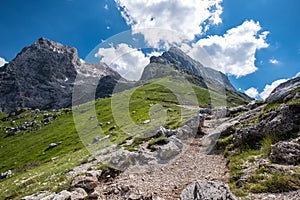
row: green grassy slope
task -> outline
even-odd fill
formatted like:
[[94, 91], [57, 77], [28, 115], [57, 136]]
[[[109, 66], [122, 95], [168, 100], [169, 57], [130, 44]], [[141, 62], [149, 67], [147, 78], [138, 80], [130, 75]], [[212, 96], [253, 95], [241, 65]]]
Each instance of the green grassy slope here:
[[[110, 98], [100, 99], [94, 102], [96, 116], [89, 110], [91, 103], [84, 104], [74, 110], [66, 109], [51, 112], [45, 111], [22, 110], [14, 116], [8, 116], [5, 114], [0, 114], [0, 173], [4, 172], [8, 170], [12, 170], [14, 174], [11, 178], [0, 180], [0, 199], [11, 198], [17, 198], [43, 190], [56, 191], [68, 186], [65, 173], [86, 160], [89, 152], [84, 148], [86, 144], [90, 144], [95, 136], [103, 137], [110, 134], [108, 145], [113, 144], [122, 145], [126, 139], [131, 138], [137, 134], [130, 131], [134, 131], [135, 125], [139, 127], [143, 130], [152, 131], [162, 125], [168, 128], [175, 128], [179, 126], [191, 116], [191, 111], [178, 106], [180, 104], [206, 106], [214, 102], [215, 106], [223, 106], [222, 102], [226, 101], [226, 97], [219, 94], [217, 90], [213, 91], [208, 91], [196, 85], [191, 86], [192, 90], [188, 87], [186, 82], [182, 81], [174, 80], [170, 77], [166, 77], [133, 89], [125, 91]], [[8, 128], [15, 128], [25, 123], [34, 122], [34, 124], [26, 130], [21, 130], [12, 136], [8, 136], [9, 133]], [[235, 105], [246, 102], [233, 94], [229, 94], [229, 98], [229, 106]], [[73, 118], [74, 113], [79, 112], [77, 116], [78, 122], [77, 127], [86, 128], [86, 132], [78, 135]], [[44, 125], [45, 115], [57, 116], [49, 123]], [[123, 107], [124, 99], [129, 99], [129, 112], [127, 107]], [[60, 144], [52, 149], [47, 149], [51, 143]], [[150, 124], [143, 124], [144, 120], [152, 119]], [[98, 122], [102, 122], [102, 126], [97, 126]], [[230, 101], [231, 97], [238, 101]], [[87, 149], [91, 150], [94, 146], [92, 145]], [[57, 183], [53, 182], [53, 179], [57, 179]], [[117, 126], [114, 129], [110, 130], [113, 126]], [[163, 86], [165, 83], [168, 87]]]

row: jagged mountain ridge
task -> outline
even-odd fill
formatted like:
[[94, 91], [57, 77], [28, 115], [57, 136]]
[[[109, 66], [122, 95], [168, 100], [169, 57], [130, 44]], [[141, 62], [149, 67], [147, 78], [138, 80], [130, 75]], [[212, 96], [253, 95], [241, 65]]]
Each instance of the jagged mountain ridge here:
[[187, 80], [206, 89], [208, 83], [217, 87], [222, 88], [245, 100], [252, 100], [248, 96], [235, 90], [226, 75], [213, 69], [204, 67], [202, 64], [194, 60], [178, 49], [174, 47], [159, 57], [151, 57], [149, 65], [145, 67], [141, 80], [136, 83], [130, 82], [125, 79], [117, 72], [104, 63], [90, 64], [80, 60], [76, 49], [44, 38], [40, 38], [30, 46], [26, 47], [9, 63], [0, 68], [0, 112], [10, 113], [19, 107], [47, 110], [64, 108], [72, 106], [72, 93], [74, 89], [74, 85], [76, 80], [76, 97], [73, 96], [73, 103], [80, 104], [97, 98], [101, 98], [109, 96], [113, 93], [116, 85], [118, 82], [118, 92], [130, 88], [137, 86], [145, 80], [183, 73], [192, 76]]
[[72, 100], [72, 94], [74, 83], [76, 78], [80, 77], [81, 86], [99, 83], [96, 93], [96, 98], [108, 96], [112, 93], [113, 87], [121, 77], [117, 72], [113, 70], [104, 63], [92, 64], [81, 62], [75, 48], [62, 45], [62, 44], [51, 41], [44, 38], [40, 38], [35, 43], [28, 47], [26, 47], [9, 63], [0, 68], [0, 111], [9, 113], [19, 107], [23, 107], [45, 109], [57, 109], [71, 106]]
[[246, 100], [252, 100], [251, 98], [243, 93], [237, 91], [233, 86], [226, 75], [221, 72], [208, 67], [204, 67], [201, 63], [193, 59], [187, 55], [179, 49], [175, 47], [171, 47], [168, 51], [164, 52], [161, 56], [156, 57], [154, 56], [150, 58], [150, 64], [146, 66], [140, 80], [147, 80], [155, 78], [159, 78], [170, 75], [178, 75], [181, 73], [192, 75], [193, 78], [188, 80], [193, 83], [201, 86], [208, 89], [207, 83], [213, 86], [235, 94]]
[[149, 68], [156, 67], [151, 64], [159, 64], [159, 67], [163, 68], [170, 67], [180, 72], [184, 72], [191, 75], [195, 75], [199, 77], [202, 77], [205, 81], [213, 83], [214, 85], [223, 86], [228, 90], [235, 91], [235, 89], [229, 81], [227, 76], [221, 72], [215, 70], [211, 68], [205, 67], [199, 62], [194, 60], [179, 49], [175, 47], [171, 47], [169, 51], [164, 52], [161, 56], [157, 57], [151, 57], [150, 62], [150, 65], [147, 66], [143, 74], [141, 79], [148, 79], [156, 76], [158, 74], [148, 73]]

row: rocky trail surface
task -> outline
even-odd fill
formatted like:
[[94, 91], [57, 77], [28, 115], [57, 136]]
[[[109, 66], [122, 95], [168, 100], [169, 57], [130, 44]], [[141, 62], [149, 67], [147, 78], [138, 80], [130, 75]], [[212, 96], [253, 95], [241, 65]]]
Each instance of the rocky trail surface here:
[[[262, 108], [261, 106], [235, 117], [227, 117], [215, 118], [217, 113], [206, 115], [206, 119], [201, 127], [201, 132], [196, 135], [191, 133], [200, 124], [191, 122], [175, 130], [177, 134], [167, 137], [168, 144], [159, 145], [155, 151], [147, 150], [147, 142], [141, 144], [138, 152], [131, 152], [120, 149], [101, 156], [110, 158], [112, 162], [118, 163], [117, 168], [99, 169], [99, 166], [103, 163], [100, 158], [84, 164], [75, 168], [69, 175], [73, 180], [71, 186], [68, 191], [65, 190], [57, 194], [46, 194], [37, 198], [33, 196], [26, 197], [22, 200], [32, 200], [41, 199], [45, 200], [60, 199], [86, 199], [109, 200], [174, 200], [178, 199], [183, 200], [206, 200], [210, 199], [231, 200], [237, 200], [238, 198], [233, 195], [226, 183], [229, 183], [229, 170], [227, 166], [227, 162], [222, 153], [214, 149], [215, 143], [221, 133], [227, 132], [238, 123], [250, 121], [256, 116], [255, 114], [261, 112]], [[267, 200], [298, 200], [300, 196], [299, 190], [287, 192], [250, 194], [239, 199], [250, 200], [262, 199]], [[237, 107], [233, 110], [229, 110], [229, 114], [236, 111]], [[267, 124], [262, 127], [269, 127]], [[167, 131], [163, 134], [167, 135]]]
[[[189, 185], [199, 180], [206, 180], [227, 182], [228, 178], [228, 171], [226, 168], [226, 161], [222, 155], [212, 153], [209, 155], [202, 153], [202, 142], [203, 138], [194, 138], [189, 144], [184, 152], [168, 164], [164, 165], [159, 165], [146, 168], [140, 172], [136, 172], [135, 170], [130, 170], [126, 171], [113, 181], [110, 186], [126, 186], [135, 188], [138, 191], [136, 195], [149, 196], [170, 200], [179, 199], [182, 191]], [[212, 129], [212, 120], [205, 121], [204, 131], [207, 136]], [[110, 199], [117, 199], [117, 196], [111, 195]]]

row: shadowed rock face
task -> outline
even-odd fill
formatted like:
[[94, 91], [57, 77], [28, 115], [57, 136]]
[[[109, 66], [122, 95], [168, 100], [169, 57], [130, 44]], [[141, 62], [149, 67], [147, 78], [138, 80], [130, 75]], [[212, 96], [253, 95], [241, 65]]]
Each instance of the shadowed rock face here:
[[[78, 57], [77, 50], [72, 47], [68, 47], [58, 43], [42, 38], [41, 38], [32, 45], [23, 49], [16, 57], [13, 61], [0, 68], [0, 111], [8, 113], [13, 111], [18, 107], [23, 107], [43, 109], [57, 109], [71, 106], [72, 102], [72, 95], [73, 87], [78, 74], [80, 79], [79, 83], [84, 87], [87, 85], [95, 85], [94, 87], [99, 89], [96, 92], [96, 98], [108, 96], [112, 93], [113, 87], [121, 77], [118, 73], [114, 71], [104, 63], [94, 64], [82, 63]], [[84, 100], [79, 101], [84, 103]]]
[[[104, 63], [91, 64], [80, 61], [76, 49], [48, 40], [44, 38], [40, 38], [32, 45], [23, 49], [14, 60], [0, 68], [0, 112], [10, 113], [14, 111], [17, 107], [47, 110], [64, 108], [72, 106], [72, 100], [75, 105], [79, 104], [99, 98], [108, 97], [113, 93], [117, 82], [118, 84], [116, 93], [135, 86], [135, 83], [126, 80]], [[208, 83], [218, 88], [224, 89], [241, 97], [247, 100], [252, 100], [247, 95], [237, 92], [231, 84], [226, 75], [218, 71], [205, 67], [185, 54], [180, 50], [176, 48], [172, 48], [158, 57], [152, 57], [149, 65], [145, 67], [141, 80], [146, 80], [154, 78], [158, 78], [170, 75], [174, 75], [185, 74], [187, 79], [194, 84], [207, 88]], [[76, 84], [75, 98], [71, 98]]]
[[214, 85], [221, 86], [224, 84], [225, 88], [229, 90], [235, 91], [234, 87], [232, 86], [227, 77], [227, 76], [220, 72], [212, 69], [204, 67], [202, 64], [194, 60], [187, 55], [179, 49], [175, 47], [171, 47], [169, 51], [165, 52], [159, 57], [151, 57], [150, 64], [146, 67], [141, 79], [143, 80], [147, 79], [156, 78], [168, 75], [177, 75], [181, 73], [185, 73], [190, 75], [194, 75], [198, 77], [201, 77], [203, 86], [207, 84], [204, 82], [212, 82]]

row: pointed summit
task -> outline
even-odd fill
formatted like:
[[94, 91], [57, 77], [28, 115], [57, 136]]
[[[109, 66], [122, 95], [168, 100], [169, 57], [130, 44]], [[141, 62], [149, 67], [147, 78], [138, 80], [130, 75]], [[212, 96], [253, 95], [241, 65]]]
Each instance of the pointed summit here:
[[142, 75], [141, 80], [146, 80], [165, 77], [166, 76], [173, 76], [180, 75], [186, 76], [189, 81], [195, 84], [205, 88], [209, 85], [229, 92], [234, 93], [239, 96], [246, 100], [251, 100], [251, 98], [244, 94], [237, 91], [232, 85], [229, 80], [227, 76], [221, 72], [208, 67], [204, 67], [201, 63], [193, 59], [177, 47], [171, 47], [168, 51], [164, 52], [161, 56], [155, 57], [154, 56], [150, 58], [150, 64], [146, 66]]
[[[19, 107], [35, 108], [49, 110], [70, 107], [72, 103], [72, 94], [74, 85], [76, 78], [81, 77], [82, 92], [89, 92], [84, 90], [84, 85], [95, 85], [96, 90], [96, 98], [103, 97], [111, 95], [115, 84], [121, 77], [118, 73], [113, 70], [103, 63], [94, 64], [82, 63], [78, 57], [77, 51], [74, 47], [65, 46], [59, 43], [41, 37], [30, 46], [24, 48], [11, 62], [0, 68], [0, 112], [10, 113]], [[86, 100], [82, 99], [81, 103]]]

